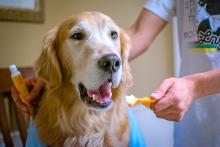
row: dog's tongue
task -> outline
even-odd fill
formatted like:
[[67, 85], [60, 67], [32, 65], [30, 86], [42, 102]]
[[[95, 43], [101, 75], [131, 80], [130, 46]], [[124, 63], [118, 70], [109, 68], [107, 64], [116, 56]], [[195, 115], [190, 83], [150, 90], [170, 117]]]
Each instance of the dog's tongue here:
[[96, 101], [101, 102], [106, 102], [110, 100], [112, 94], [111, 87], [111, 86], [108, 81], [104, 82], [98, 89], [94, 90], [87, 90], [87, 93], [89, 97], [91, 97], [95, 98]]

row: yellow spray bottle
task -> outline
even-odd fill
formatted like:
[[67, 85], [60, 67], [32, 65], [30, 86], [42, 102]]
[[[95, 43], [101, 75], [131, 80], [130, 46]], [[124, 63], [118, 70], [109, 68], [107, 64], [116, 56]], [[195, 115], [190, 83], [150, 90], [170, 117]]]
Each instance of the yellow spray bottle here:
[[21, 100], [28, 108], [28, 110], [31, 117], [33, 113], [33, 110], [30, 104], [26, 99], [26, 98], [29, 94], [27, 87], [23, 78], [20, 72], [17, 68], [16, 65], [12, 64], [14, 65], [10, 65], [9, 67], [11, 74], [12, 80], [15, 86], [15, 87], [19, 93], [19, 95], [21, 99]]

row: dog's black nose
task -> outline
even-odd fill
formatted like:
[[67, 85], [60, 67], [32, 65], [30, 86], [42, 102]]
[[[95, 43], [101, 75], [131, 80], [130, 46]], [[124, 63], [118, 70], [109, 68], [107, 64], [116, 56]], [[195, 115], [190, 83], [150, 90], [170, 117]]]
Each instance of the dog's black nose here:
[[118, 56], [114, 54], [110, 54], [103, 56], [98, 62], [99, 67], [103, 70], [109, 73], [111, 73], [115, 72], [120, 68], [121, 62]]

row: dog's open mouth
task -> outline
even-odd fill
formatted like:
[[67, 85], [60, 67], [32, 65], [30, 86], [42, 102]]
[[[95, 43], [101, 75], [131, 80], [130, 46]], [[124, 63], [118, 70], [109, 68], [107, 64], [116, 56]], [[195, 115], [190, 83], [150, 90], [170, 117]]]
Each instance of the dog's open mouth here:
[[105, 108], [109, 107], [112, 103], [112, 98], [111, 100], [112, 94], [112, 86], [111, 82], [107, 81], [106, 81], [97, 89], [90, 90], [85, 87], [82, 83], [79, 84], [79, 88], [81, 99], [82, 101], [88, 105], [93, 107], [102, 109]]

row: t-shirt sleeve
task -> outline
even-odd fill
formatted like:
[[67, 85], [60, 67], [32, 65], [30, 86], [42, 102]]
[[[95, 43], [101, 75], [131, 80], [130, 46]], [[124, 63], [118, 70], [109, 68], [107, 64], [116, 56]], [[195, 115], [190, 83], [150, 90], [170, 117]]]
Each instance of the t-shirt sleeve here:
[[175, 12], [176, 0], [147, 0], [145, 3], [144, 8], [154, 13], [160, 17], [164, 20], [166, 21], [170, 21], [170, 20], [175, 14]]

